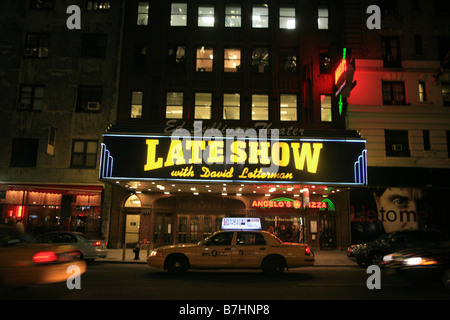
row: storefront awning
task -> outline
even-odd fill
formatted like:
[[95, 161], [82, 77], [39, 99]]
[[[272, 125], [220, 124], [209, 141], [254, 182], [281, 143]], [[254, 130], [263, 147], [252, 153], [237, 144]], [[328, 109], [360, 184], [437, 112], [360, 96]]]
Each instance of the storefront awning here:
[[82, 195], [93, 196], [101, 194], [103, 188], [102, 186], [72, 185], [29, 185], [31, 184], [23, 185], [16, 184], [14, 185], [8, 185], [7, 191], [25, 191], [32, 192], [49, 193], [53, 193], [67, 195]]

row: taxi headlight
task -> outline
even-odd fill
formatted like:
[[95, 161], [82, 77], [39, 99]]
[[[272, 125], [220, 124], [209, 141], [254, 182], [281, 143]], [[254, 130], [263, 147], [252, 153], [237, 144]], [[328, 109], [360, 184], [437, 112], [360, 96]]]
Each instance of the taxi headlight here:
[[151, 257], [160, 256], [158, 257], [162, 256], [162, 252], [161, 251], [153, 250], [152, 250], [149, 256]]

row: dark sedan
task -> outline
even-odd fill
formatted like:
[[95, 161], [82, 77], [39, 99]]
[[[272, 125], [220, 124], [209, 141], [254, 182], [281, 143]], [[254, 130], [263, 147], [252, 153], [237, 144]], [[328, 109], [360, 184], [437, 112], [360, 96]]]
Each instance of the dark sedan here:
[[424, 247], [433, 246], [443, 240], [443, 235], [441, 232], [434, 230], [403, 230], [386, 234], [373, 241], [365, 243], [357, 244], [350, 246], [347, 251], [347, 255], [350, 260], [357, 262], [360, 266], [375, 265], [381, 265], [383, 257], [388, 254], [410, 248]]
[[445, 287], [450, 290], [450, 242], [446, 242], [431, 248], [421, 248], [404, 250], [384, 256], [383, 260], [382, 267], [388, 270], [393, 270], [400, 271], [399, 274], [411, 276], [429, 281], [437, 280], [442, 281]]

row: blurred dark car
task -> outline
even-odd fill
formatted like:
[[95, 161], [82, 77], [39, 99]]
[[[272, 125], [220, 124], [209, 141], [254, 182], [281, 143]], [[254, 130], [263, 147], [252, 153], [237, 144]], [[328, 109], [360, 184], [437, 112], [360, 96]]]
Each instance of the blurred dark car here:
[[72, 274], [67, 272], [69, 266], [77, 265], [83, 274], [86, 270], [86, 263], [80, 259], [81, 254], [79, 250], [72, 246], [62, 246], [47, 244], [39, 244], [30, 242], [31, 238], [18, 232], [15, 228], [0, 226], [0, 285], [10, 287], [21, 287], [66, 281]]
[[63, 231], [56, 231], [43, 234], [35, 238], [35, 242], [40, 243], [62, 244], [75, 246], [81, 251], [82, 255], [82, 259], [86, 260], [87, 262], [91, 262], [96, 259], [102, 258], [106, 258], [108, 253], [107, 250], [107, 245], [105, 241], [96, 239], [91, 239], [87, 236], [82, 233], [77, 232]]
[[441, 281], [448, 290], [450, 290], [450, 242], [443, 242], [435, 247], [429, 248], [420, 248], [404, 250], [387, 255], [383, 259], [382, 268], [389, 270], [395, 270], [400, 274], [414, 277], [414, 279], [418, 279], [430, 281]]
[[394, 252], [410, 248], [427, 247], [434, 246], [442, 241], [444, 236], [442, 232], [435, 230], [403, 230], [382, 235], [377, 239], [373, 241], [365, 243], [357, 244], [350, 246], [347, 251], [347, 255], [349, 259], [356, 262], [361, 266], [374, 265], [381, 265], [384, 256]]

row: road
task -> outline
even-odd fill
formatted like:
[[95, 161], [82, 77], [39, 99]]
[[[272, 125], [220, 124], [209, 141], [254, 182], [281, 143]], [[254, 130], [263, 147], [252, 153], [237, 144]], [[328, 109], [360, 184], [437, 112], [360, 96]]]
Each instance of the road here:
[[0, 299], [29, 300], [178, 300], [230, 300], [234, 301], [293, 300], [421, 300], [450, 300], [450, 293], [434, 283], [413, 283], [397, 276], [381, 274], [381, 288], [369, 290], [366, 283], [369, 276], [365, 269], [357, 267], [313, 267], [292, 269], [279, 276], [268, 276], [257, 270], [247, 270], [190, 271], [184, 275], [173, 276], [163, 271], [151, 268], [144, 264], [95, 263], [88, 266], [87, 272], [81, 276], [80, 282], [81, 288], [69, 290], [65, 283], [47, 285], [18, 289], [0, 288]]

